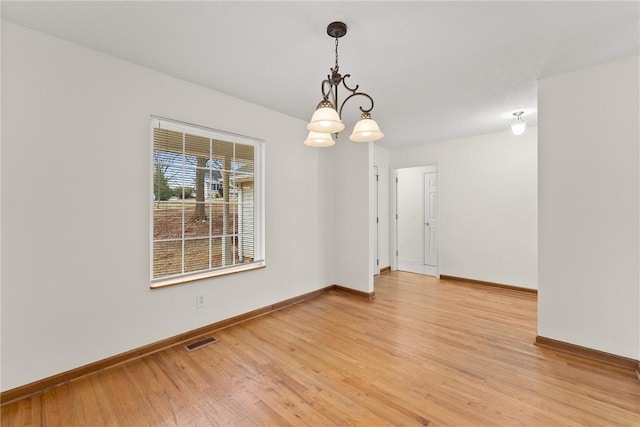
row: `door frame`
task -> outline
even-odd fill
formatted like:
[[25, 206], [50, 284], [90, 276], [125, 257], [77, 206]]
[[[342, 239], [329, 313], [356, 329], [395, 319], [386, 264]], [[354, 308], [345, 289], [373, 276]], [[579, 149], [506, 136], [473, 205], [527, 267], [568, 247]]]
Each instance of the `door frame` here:
[[[441, 235], [440, 231], [442, 227], [441, 205], [440, 201], [441, 197], [441, 169], [438, 161], [434, 163], [418, 164], [402, 164], [392, 166], [392, 173], [390, 173], [390, 236], [391, 246], [390, 250], [391, 270], [395, 272], [398, 268], [398, 213], [397, 209], [398, 197], [398, 193], [397, 188], [398, 182], [397, 178], [398, 174], [398, 170], [403, 169], [425, 167], [434, 167], [437, 174], [438, 189], [436, 194], [437, 212], [439, 225], [438, 228], [437, 265], [436, 269], [437, 271], [436, 277], [440, 278], [441, 266], [441, 259], [440, 255], [441, 241]], [[425, 193], [424, 182], [424, 178], [421, 183], [423, 198]]]
[[380, 176], [378, 166], [374, 165], [373, 167], [374, 191], [375, 217], [373, 240], [374, 247], [373, 274], [374, 276], [380, 274], [379, 253], [379, 209], [379, 178]]

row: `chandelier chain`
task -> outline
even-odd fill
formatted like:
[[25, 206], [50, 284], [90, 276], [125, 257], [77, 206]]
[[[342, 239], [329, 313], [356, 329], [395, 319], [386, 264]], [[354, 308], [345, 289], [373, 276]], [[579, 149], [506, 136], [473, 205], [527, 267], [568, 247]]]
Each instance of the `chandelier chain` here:
[[339, 39], [337, 36], [335, 39], [335, 71], [337, 72], [339, 67], [338, 66], [338, 49]]

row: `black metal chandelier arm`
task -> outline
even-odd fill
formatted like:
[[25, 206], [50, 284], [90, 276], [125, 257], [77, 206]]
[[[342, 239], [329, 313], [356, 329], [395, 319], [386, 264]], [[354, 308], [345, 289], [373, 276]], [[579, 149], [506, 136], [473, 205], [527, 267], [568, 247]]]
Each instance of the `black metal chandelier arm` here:
[[342, 83], [345, 88], [352, 93], [342, 102], [339, 111], [339, 116], [342, 117], [341, 113], [344, 106], [347, 101], [351, 98], [355, 96], [363, 96], [369, 99], [371, 105], [369, 109], [365, 109], [361, 106], [359, 107], [362, 113], [368, 113], [372, 110], [374, 106], [374, 102], [371, 96], [363, 92], [358, 92], [359, 85], [355, 85], [355, 87], [350, 87], [347, 83], [347, 78], [351, 77], [349, 73], [343, 76]]
[[342, 77], [342, 82], [344, 87], [352, 93], [354, 93], [355, 94], [359, 88], [359, 85], [357, 85], [353, 88], [349, 87], [349, 85], [347, 85], [346, 79], [351, 77], [351, 75], [349, 74], [347, 74]]
[[329, 76], [327, 76], [327, 79], [323, 80], [321, 84], [321, 90], [323, 97], [323, 98], [326, 102], [329, 98], [329, 96], [333, 94], [333, 86], [332, 84]]
[[361, 106], [358, 108], [360, 109], [362, 113], [370, 113], [374, 107], [374, 102], [371, 96], [363, 92], [355, 92], [357, 93], [353, 93], [346, 98], [345, 99], [342, 103], [338, 112], [339, 116], [342, 117], [342, 110], [347, 101], [356, 96], [363, 96], [369, 99], [371, 106], [367, 109], [366, 109]]
[[[355, 87], [350, 87], [345, 80], [351, 76], [348, 74], [341, 76], [337, 73], [335, 69], [332, 69], [332, 74], [327, 76], [327, 79], [323, 80], [321, 86], [321, 91], [323, 96], [323, 100], [331, 102], [338, 113], [339, 117], [342, 117], [342, 111], [347, 101], [356, 96], [362, 96], [367, 97], [371, 105], [367, 110], [361, 106], [359, 108], [362, 113], [370, 113], [374, 107], [374, 102], [371, 96], [363, 92], [358, 92], [359, 85], [355, 85]], [[351, 94], [344, 99], [338, 109], [338, 90], [340, 82]]]

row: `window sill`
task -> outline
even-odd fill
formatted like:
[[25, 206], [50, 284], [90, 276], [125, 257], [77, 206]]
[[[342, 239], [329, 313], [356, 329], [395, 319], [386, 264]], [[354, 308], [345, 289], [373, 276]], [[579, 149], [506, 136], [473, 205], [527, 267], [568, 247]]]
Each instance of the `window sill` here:
[[258, 261], [248, 264], [242, 264], [232, 267], [216, 270], [198, 273], [167, 279], [159, 279], [151, 282], [150, 287], [152, 290], [169, 286], [179, 285], [199, 280], [232, 274], [240, 272], [264, 268], [266, 267], [265, 261]]

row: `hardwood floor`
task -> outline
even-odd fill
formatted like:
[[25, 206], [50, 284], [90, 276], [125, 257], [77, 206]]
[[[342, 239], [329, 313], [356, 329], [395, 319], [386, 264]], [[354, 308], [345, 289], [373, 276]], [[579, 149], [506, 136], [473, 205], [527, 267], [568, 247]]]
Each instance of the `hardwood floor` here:
[[640, 383], [633, 372], [534, 346], [536, 331], [536, 296], [529, 293], [443, 281], [409, 273], [389, 272], [376, 278], [376, 299], [370, 300], [337, 290], [314, 299], [215, 333], [218, 342], [188, 353], [181, 345], [52, 389], [44, 394], [2, 406], [2, 426], [242, 426], [419, 425], [442, 426], [640, 426]]

